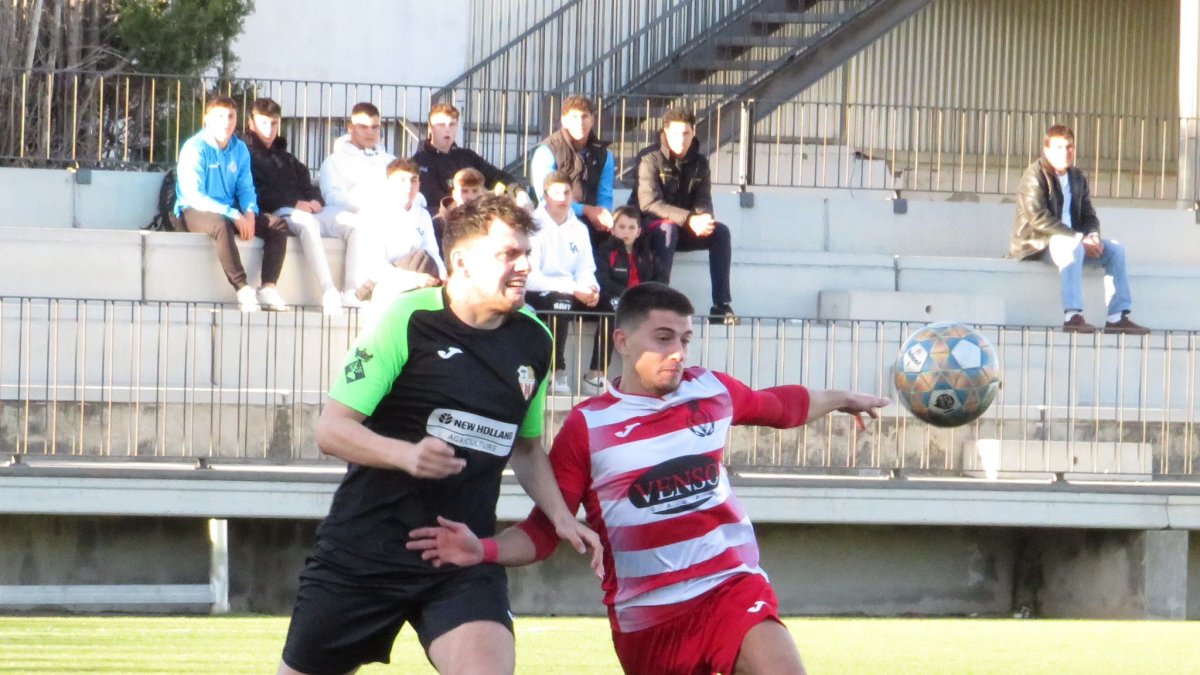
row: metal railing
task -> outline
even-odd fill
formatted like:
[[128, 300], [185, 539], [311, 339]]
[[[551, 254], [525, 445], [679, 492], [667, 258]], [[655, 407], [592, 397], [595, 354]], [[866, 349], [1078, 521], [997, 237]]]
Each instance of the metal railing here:
[[[313, 309], [280, 314], [243, 315], [231, 306], [191, 303], [144, 303], [3, 298], [0, 302], [0, 446], [3, 454], [122, 459], [191, 458], [232, 462], [290, 463], [321, 460], [312, 433], [325, 395], [357, 330], [356, 316], [330, 322]], [[845, 416], [834, 415], [794, 431], [739, 427], [731, 436], [727, 461], [736, 466], [796, 472], [926, 470], [959, 473], [981, 469], [978, 445], [1000, 448], [999, 470], [1017, 472], [1072, 472], [1144, 476], [1200, 474], [1200, 332], [1158, 332], [1146, 337], [1067, 335], [1049, 328], [982, 326], [978, 330], [995, 346], [1004, 384], [994, 404], [978, 421], [956, 429], [931, 428], [894, 404], [862, 433]], [[799, 382], [815, 389], [846, 389], [885, 395], [891, 394], [891, 367], [902, 343], [917, 324], [747, 318], [737, 327], [696, 322], [690, 362], [727, 372], [756, 388]], [[573, 396], [550, 396], [548, 438], [578, 396], [591, 353], [593, 322], [573, 324], [566, 354]]]
[[475, 64], [462, 75], [447, 85], [444, 89], [539, 91], [557, 93], [569, 90], [612, 94], [626, 90], [630, 83], [669, 61], [695, 39], [716, 30], [733, 16], [741, 14], [760, 4], [763, 0], [626, 0], [622, 3], [603, 0], [568, 0]]
[[[744, 101], [742, 119], [715, 119], [700, 142], [712, 158], [714, 182], [767, 186], [1012, 194], [1023, 169], [1039, 155], [1043, 129], [1054, 123], [1067, 123], [1076, 129], [1077, 162], [1089, 175], [1093, 197], [1174, 201], [1195, 199], [1200, 151], [1200, 119], [1038, 111], [959, 109], [794, 101], [762, 107], [772, 111], [760, 119], [753, 112], [761, 102]], [[233, 95], [245, 111], [256, 96], [272, 96], [285, 108], [283, 131], [293, 152], [315, 172], [344, 129], [346, 115], [355, 102], [369, 99], [383, 111], [384, 145], [398, 155], [411, 155], [425, 134], [424, 123], [435, 88], [417, 86], [248, 79], [221, 83], [205, 78], [0, 71], [0, 93], [15, 103], [0, 113], [0, 164], [36, 167], [87, 166], [105, 168], [149, 169], [173, 164], [180, 144], [200, 128], [203, 102], [214, 90]], [[467, 89], [455, 93], [462, 112], [463, 143], [494, 163], [523, 173], [533, 148], [556, 128], [561, 96], [538, 91]], [[631, 188], [638, 151], [657, 142], [658, 117], [673, 98], [598, 95], [597, 135], [610, 142], [619, 178]], [[687, 102], [702, 111], [721, 98], [699, 86]], [[744, 125], [751, 133], [720, 144], [720, 129]]]

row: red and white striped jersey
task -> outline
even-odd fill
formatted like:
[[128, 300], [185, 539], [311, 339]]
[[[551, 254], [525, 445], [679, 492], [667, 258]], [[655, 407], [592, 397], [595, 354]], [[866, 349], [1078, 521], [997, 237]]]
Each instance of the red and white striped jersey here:
[[[684, 611], [678, 604], [703, 594], [736, 573], [762, 573], [753, 527], [732, 492], [723, 462], [724, 446], [731, 424], [752, 424], [784, 428], [798, 426], [808, 418], [808, 390], [797, 385], [755, 391], [728, 375], [693, 366], [685, 370], [679, 389], [661, 398], [620, 393], [619, 380], [609, 391], [574, 407], [552, 445], [550, 460], [568, 508], [575, 510], [582, 502], [589, 525], [601, 536], [605, 549], [604, 602], [610, 606], [619, 631], [628, 632], [661, 623]], [[559, 541], [553, 527], [537, 509], [519, 526], [533, 539], [540, 560], [550, 555]]]

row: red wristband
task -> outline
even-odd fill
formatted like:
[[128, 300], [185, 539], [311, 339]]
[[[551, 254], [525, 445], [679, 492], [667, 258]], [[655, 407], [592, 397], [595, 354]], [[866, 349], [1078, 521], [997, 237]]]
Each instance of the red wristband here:
[[482, 548], [483, 546], [482, 561], [484, 563], [494, 563], [497, 561], [499, 552], [497, 542], [492, 538], [485, 538], [481, 540]]

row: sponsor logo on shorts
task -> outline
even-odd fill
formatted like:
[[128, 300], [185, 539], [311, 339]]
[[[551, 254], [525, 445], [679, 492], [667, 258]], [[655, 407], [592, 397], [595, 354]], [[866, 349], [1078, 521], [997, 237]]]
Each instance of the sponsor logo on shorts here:
[[755, 602], [753, 606], [747, 609], [747, 613], [756, 613], [760, 612], [767, 603], [763, 599]]
[[372, 359], [373, 355], [360, 348], [355, 348], [355, 358], [348, 363], [344, 369], [345, 377], [348, 384], [362, 379], [366, 377], [364, 364]]
[[510, 454], [518, 429], [517, 425], [462, 411], [439, 408], [432, 411], [427, 421], [426, 433], [461, 448], [478, 451], [497, 456], [504, 457]]
[[720, 484], [720, 463], [710, 457], [701, 454], [674, 458], [649, 469], [633, 481], [628, 492], [628, 498], [636, 508], [649, 508], [652, 513], [666, 515], [684, 512], [696, 509], [713, 497], [715, 491]]
[[532, 366], [526, 365], [522, 365], [517, 368], [517, 376], [523, 397], [527, 402], [535, 391], [537, 382], [535, 372]]

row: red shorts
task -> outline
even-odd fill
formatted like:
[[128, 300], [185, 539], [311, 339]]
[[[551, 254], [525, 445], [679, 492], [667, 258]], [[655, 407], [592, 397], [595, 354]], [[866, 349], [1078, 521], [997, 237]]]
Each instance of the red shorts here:
[[731, 578], [705, 594], [688, 601], [686, 611], [663, 623], [641, 630], [625, 633], [613, 632], [615, 650], [626, 675], [708, 675], [712, 673], [732, 673], [745, 635], [752, 627], [765, 620], [779, 621], [777, 597], [767, 580], [760, 574], [741, 574]]

